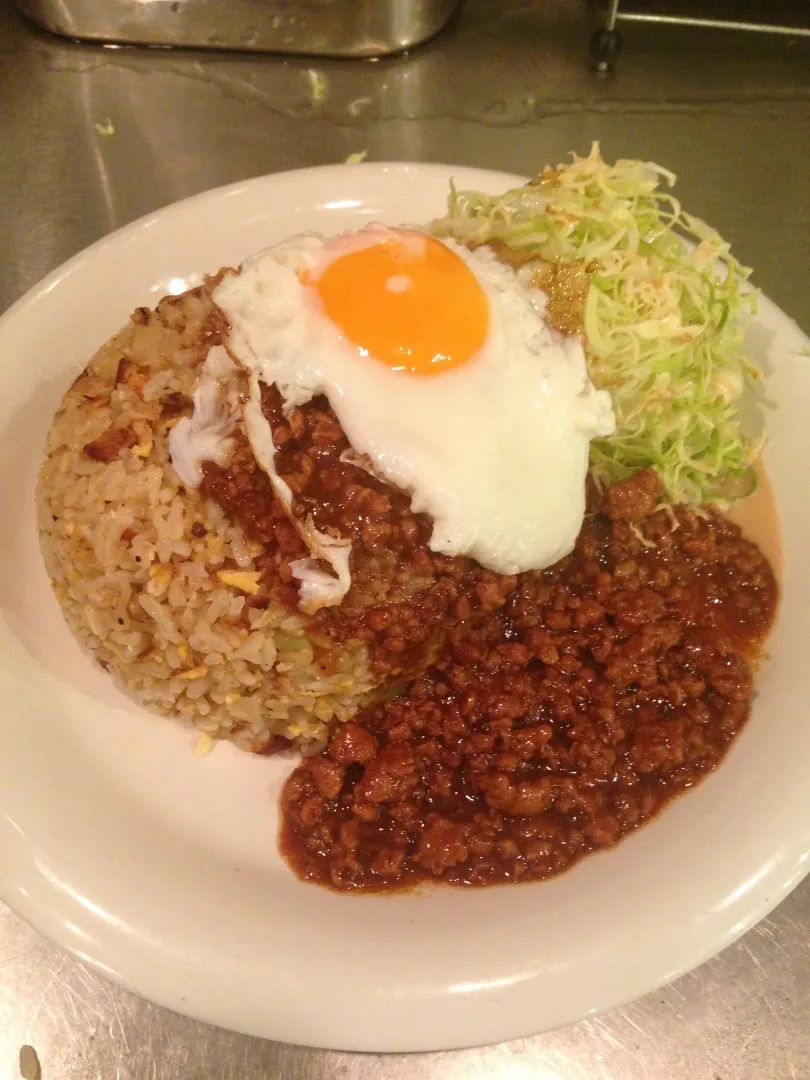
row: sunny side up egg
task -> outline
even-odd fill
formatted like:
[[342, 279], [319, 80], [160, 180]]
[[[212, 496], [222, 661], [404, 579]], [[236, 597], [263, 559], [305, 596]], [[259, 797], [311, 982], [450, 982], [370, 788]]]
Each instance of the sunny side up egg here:
[[[312, 235], [295, 236], [246, 260], [238, 273], [225, 276], [213, 296], [230, 323], [228, 351], [251, 375], [251, 400], [244, 409], [245, 428], [259, 463], [274, 480], [272, 432], [260, 409], [260, 383], [276, 384], [288, 409], [325, 394], [354, 450], [367, 456], [376, 474], [411, 495], [412, 509], [433, 519], [430, 548], [446, 555], [469, 555], [485, 567], [505, 575], [549, 566], [571, 551], [583, 521], [589, 440], [612, 433], [615, 425], [609, 395], [590, 384], [581, 342], [551, 330], [544, 322], [545, 295], [530, 284], [528, 274], [503, 265], [489, 248], [469, 249], [410, 230], [373, 225], [328, 240]], [[348, 550], [320, 533], [309, 546], [315, 557], [328, 559], [342, 583], [327, 602], [339, 602], [348, 584]]]

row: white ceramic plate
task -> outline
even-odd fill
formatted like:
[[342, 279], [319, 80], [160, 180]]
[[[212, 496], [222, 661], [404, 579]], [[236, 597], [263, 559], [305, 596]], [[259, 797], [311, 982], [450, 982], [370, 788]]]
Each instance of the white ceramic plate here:
[[363, 1050], [425, 1050], [485, 1043], [538, 1032], [641, 995], [694, 966], [734, 940], [779, 901], [807, 870], [810, 838], [810, 669], [805, 650], [810, 591], [806, 473], [810, 452], [810, 361], [798, 354], [808, 341], [788, 318], [764, 300], [753, 336], [753, 352], [770, 367], [772, 392], [779, 405], [767, 459], [781, 509], [785, 560], [785, 595], [753, 717], [719, 771], [614, 850], [589, 858], [551, 883], [385, 897], [345, 897], [299, 883], [276, 854], [277, 796], [289, 765], [220, 746], [208, 759], [195, 758], [190, 731], [139, 711], [90, 663], [68, 635], [40, 562], [34, 523], [33, 488], [45, 432], [61, 394], [98, 345], [126, 321], [130, 311], [286, 235], [309, 228], [329, 233], [373, 219], [391, 222], [426, 220], [442, 211], [451, 173], [461, 186], [501, 191], [516, 177], [438, 165], [364, 165], [312, 169], [252, 180], [179, 203], [111, 235], [59, 269], [15, 306], [0, 324], [0, 895], [46, 935], [111, 978], [166, 1007], [240, 1031], [303, 1044]]

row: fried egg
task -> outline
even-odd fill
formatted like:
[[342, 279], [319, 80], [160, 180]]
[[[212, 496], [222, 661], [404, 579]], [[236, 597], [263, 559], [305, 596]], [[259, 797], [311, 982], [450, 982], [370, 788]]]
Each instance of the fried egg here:
[[[212, 294], [231, 325], [226, 344], [233, 359], [250, 373], [251, 397], [244, 410], [245, 427], [256, 456], [286, 506], [292, 495], [275, 472], [272, 434], [260, 407], [260, 383], [276, 384], [288, 410], [324, 393], [354, 450], [368, 459], [376, 475], [410, 494], [413, 512], [427, 514], [432, 522], [431, 549], [451, 556], [466, 555], [501, 575], [549, 566], [571, 551], [582, 524], [590, 439], [612, 433], [615, 423], [609, 395], [590, 383], [581, 342], [550, 329], [544, 321], [545, 295], [530, 284], [530, 273], [506, 267], [489, 248], [467, 249], [448, 240], [438, 240], [414, 230], [373, 225], [327, 240], [315, 235], [295, 236], [246, 260], [238, 273], [227, 275]], [[312, 530], [307, 540], [314, 557], [328, 559], [336, 573], [328, 603], [338, 603], [348, 586], [348, 544]], [[313, 597], [330, 583], [313, 581], [302, 566], [299, 575]]]

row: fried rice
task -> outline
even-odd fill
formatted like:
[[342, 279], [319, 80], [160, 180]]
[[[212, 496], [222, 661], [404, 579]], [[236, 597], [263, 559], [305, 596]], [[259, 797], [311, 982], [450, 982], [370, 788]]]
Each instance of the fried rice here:
[[[182, 295], [163, 299], [154, 311], [139, 307], [126, 327], [98, 351], [67, 392], [50, 429], [37, 492], [39, 530], [44, 560], [66, 621], [77, 639], [132, 697], [152, 711], [190, 721], [206, 740], [223, 737], [252, 752], [269, 753], [292, 744], [305, 752], [320, 749], [333, 725], [354, 716], [380, 681], [373, 675], [366, 645], [352, 639], [331, 652], [329, 665], [318, 662], [318, 636], [306, 616], [259, 593], [257, 561], [264, 551], [218, 504], [182, 483], [170, 460], [169, 433], [181, 416], [190, 414], [200, 366], [213, 346], [221, 343], [220, 315], [210, 297], [216, 278]], [[240, 394], [239, 373], [235, 372], [229, 393]]]

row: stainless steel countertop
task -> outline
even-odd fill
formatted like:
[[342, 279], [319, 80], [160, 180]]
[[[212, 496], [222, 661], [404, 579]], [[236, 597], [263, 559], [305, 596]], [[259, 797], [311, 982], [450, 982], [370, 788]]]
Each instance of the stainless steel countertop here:
[[[343, 161], [352, 151], [367, 150], [371, 158], [440, 161], [527, 173], [599, 138], [606, 156], [651, 157], [676, 170], [684, 204], [725, 232], [742, 260], [756, 266], [756, 282], [807, 330], [810, 175], [810, 51], [799, 42], [707, 32], [629, 28], [617, 74], [604, 80], [586, 70], [588, 26], [582, 0], [471, 0], [450, 30], [412, 55], [373, 63], [96, 48], [49, 38], [24, 23], [7, 0], [0, 0], [0, 310], [69, 256], [100, 236], [150, 210], [215, 185], [286, 168]], [[314, 1051], [245, 1038], [181, 1018], [118, 989], [53, 948], [14, 915], [0, 906], [0, 1077], [16, 1078], [19, 1047], [31, 1043], [41, 1058], [44, 1080], [351, 1080], [368, 1077], [402, 1080], [799, 1080], [810, 1077], [810, 885], [808, 881], [743, 940], [674, 985], [625, 1008], [543, 1036], [477, 1051], [384, 1057]]]

